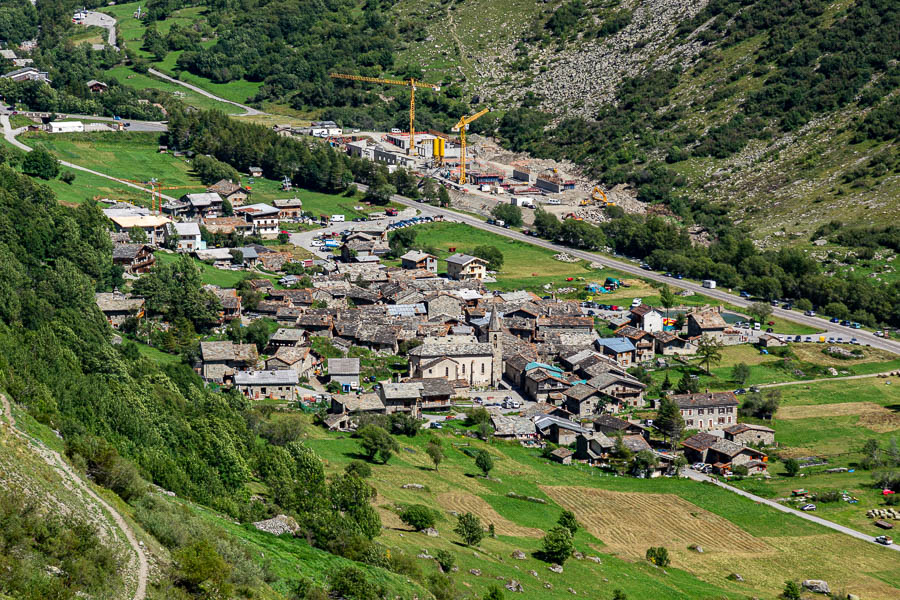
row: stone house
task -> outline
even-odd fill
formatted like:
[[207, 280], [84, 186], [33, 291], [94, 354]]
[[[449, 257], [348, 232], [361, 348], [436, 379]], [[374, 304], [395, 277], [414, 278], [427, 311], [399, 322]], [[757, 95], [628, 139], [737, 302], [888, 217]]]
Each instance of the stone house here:
[[329, 382], [333, 381], [339, 383], [343, 392], [346, 393], [359, 387], [361, 370], [359, 358], [330, 358], [326, 360], [329, 378]]
[[295, 371], [299, 378], [307, 377], [311, 377], [316, 365], [316, 359], [310, 351], [310, 347], [292, 346], [283, 346], [278, 348], [274, 355], [266, 361], [266, 370], [284, 370], [289, 369]]
[[214, 342], [201, 342], [200, 346], [201, 356], [201, 375], [205, 380], [223, 384], [229, 380], [238, 372], [256, 368], [259, 359], [256, 344], [235, 344], [230, 341], [216, 341]]
[[770, 349], [770, 348], [783, 347], [787, 345], [782, 339], [773, 335], [769, 334], [763, 334], [758, 340], [758, 345], [763, 348]]
[[608, 399], [605, 410], [609, 412], [617, 412], [626, 407], [641, 408], [645, 405], [644, 394], [646, 385], [626, 373], [619, 372], [612, 370], [607, 370], [588, 380], [586, 383]]
[[242, 206], [248, 198], [250, 194], [250, 190], [240, 184], [236, 184], [230, 180], [222, 179], [217, 182], [206, 189], [208, 193], [216, 193], [223, 198], [228, 200], [233, 207]]
[[599, 415], [593, 422], [594, 430], [611, 437], [621, 433], [624, 436], [640, 436], [648, 439], [650, 434], [649, 430], [643, 426], [611, 415]]
[[775, 433], [774, 429], [760, 425], [744, 423], [740, 423], [724, 429], [724, 433], [725, 439], [742, 445], [755, 445], [770, 446], [775, 444]]
[[414, 269], [425, 270], [433, 273], [437, 273], [437, 257], [431, 254], [415, 250], [411, 250], [400, 257], [401, 261], [401, 267], [405, 269]]
[[692, 338], [707, 335], [718, 340], [722, 340], [725, 336], [725, 332], [728, 326], [718, 311], [714, 310], [704, 310], [690, 313], [687, 316], [687, 321], [688, 337]]
[[635, 348], [635, 363], [641, 363], [654, 359], [656, 342], [652, 333], [633, 326], [623, 326], [615, 331], [616, 336], [630, 340]]
[[557, 463], [565, 465], [570, 465], [572, 461], [572, 457], [574, 452], [567, 448], [561, 447], [552, 451], [550, 455], [550, 460]]
[[447, 258], [447, 274], [450, 279], [457, 280], [483, 280], [487, 273], [487, 262], [480, 258], [468, 255], [457, 253]]
[[701, 432], [690, 437], [682, 443], [685, 453], [685, 457], [689, 463], [701, 462], [710, 464], [720, 473], [725, 473], [732, 470], [735, 465], [749, 465], [756, 469], [760, 468], [756, 463], [766, 463], [768, 459], [765, 453], [710, 434]]
[[279, 209], [279, 219], [284, 220], [302, 217], [303, 207], [303, 202], [297, 197], [290, 199], [277, 199], [273, 201], [273, 206]]
[[499, 364], [495, 370], [495, 364], [502, 359], [495, 353], [491, 343], [467, 342], [427, 342], [408, 351], [410, 374], [416, 378], [429, 378], [440, 377], [452, 380], [464, 380], [471, 386], [493, 386], [499, 382]]
[[464, 302], [459, 298], [449, 294], [440, 292], [426, 296], [425, 303], [428, 318], [431, 319], [443, 315], [445, 316], [458, 318], [463, 316], [463, 310]]
[[144, 244], [137, 244], [127, 243], [125, 244], [114, 244], [112, 252], [112, 256], [113, 264], [122, 267], [125, 273], [132, 274], [140, 274], [149, 272], [155, 263], [155, 259], [151, 246]]
[[671, 398], [680, 409], [681, 415], [685, 422], [686, 429], [696, 429], [700, 431], [721, 430], [737, 423], [737, 412], [738, 402], [733, 392], [720, 392], [718, 393], [703, 393], [674, 395]]
[[296, 399], [298, 383], [298, 376], [295, 371], [288, 369], [282, 370], [248, 371], [234, 373], [234, 385], [236, 389], [250, 399], [257, 400], [267, 398], [288, 401], [292, 401]]
[[563, 407], [577, 417], [588, 417], [602, 411], [605, 404], [605, 400], [597, 389], [584, 383], [578, 383], [563, 392], [565, 397]]
[[144, 310], [145, 302], [144, 298], [121, 293], [117, 291], [111, 292], [101, 292], [95, 293], [95, 302], [100, 310], [104, 315], [110, 325], [114, 328], [119, 328], [130, 315], [141, 319], [144, 315]]
[[576, 436], [576, 447], [575, 458], [584, 461], [592, 465], [599, 465], [606, 461], [609, 453], [615, 446], [615, 442], [603, 433], [596, 431], [590, 431]]
[[656, 343], [655, 353], [667, 356], [685, 356], [697, 354], [697, 345], [693, 342], [667, 331], [661, 331], [652, 333]]
[[306, 335], [302, 329], [288, 328], [279, 328], [270, 337], [268, 343], [268, 348], [277, 349], [283, 347], [295, 347], [299, 346], [304, 342]]
[[537, 366], [528, 369], [524, 375], [524, 393], [537, 402], [546, 402], [558, 398], [562, 401], [562, 394], [572, 385], [561, 370], [555, 367], [535, 363]]
[[534, 423], [537, 430], [541, 437], [546, 440], [561, 446], [566, 446], [575, 443], [578, 435], [589, 433], [589, 430], [568, 419], [551, 415], [542, 415], [534, 418]]
[[602, 354], [611, 358], [620, 366], [627, 369], [635, 363], [635, 354], [636, 350], [633, 343], [627, 338], [615, 338], [602, 338], [595, 340], [595, 345]]

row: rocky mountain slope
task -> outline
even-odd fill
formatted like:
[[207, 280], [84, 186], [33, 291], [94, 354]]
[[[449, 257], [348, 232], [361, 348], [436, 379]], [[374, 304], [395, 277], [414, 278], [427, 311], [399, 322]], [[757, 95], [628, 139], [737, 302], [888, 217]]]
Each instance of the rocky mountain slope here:
[[[393, 7], [405, 40], [399, 63], [420, 65], [429, 79], [458, 82], [473, 99], [503, 110], [524, 106], [552, 114], [545, 132], [552, 139], [554, 125], [576, 117], [590, 123], [624, 107], [622, 87], [657, 73], [675, 73], [674, 87], [644, 100], [658, 101], [644, 131], [632, 128], [606, 140], [628, 148], [611, 159], [636, 171], [660, 164], [685, 179], [684, 193], [691, 199], [726, 205], [734, 219], [751, 227], [761, 245], [805, 242], [818, 226], [835, 218], [846, 223], [880, 223], [895, 213], [900, 203], [897, 151], [898, 44], [890, 36], [874, 37], [876, 30], [894, 28], [889, 3], [876, 0], [842, 0], [823, 2], [623, 0], [619, 1], [567, 0], [537, 3], [520, 0], [475, 0], [415, 3], [404, 0]], [[587, 164], [598, 183], [616, 185], [606, 156], [603, 168]], [[604, 152], [605, 140], [592, 140], [580, 162]]]

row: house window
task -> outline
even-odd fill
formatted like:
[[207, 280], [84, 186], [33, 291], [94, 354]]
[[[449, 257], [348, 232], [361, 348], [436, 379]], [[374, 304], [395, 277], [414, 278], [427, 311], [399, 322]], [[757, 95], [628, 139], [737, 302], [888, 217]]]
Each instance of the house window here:
[[428, 374], [432, 374], [432, 369], [429, 369], [428, 372]]
[[266, 394], [266, 388], [265, 387], [261, 388], [261, 394]]
[[482, 363], [481, 366], [481, 374], [484, 375], [485, 373], [485, 363]]
[[730, 423], [732, 422], [732, 418], [730, 416], [727, 418], [727, 422]]
[[445, 367], [445, 377], [448, 377], [449, 375], [449, 367]]
[[463, 364], [462, 363], [461, 368], [462, 374], [465, 374], [465, 365]]
[[693, 420], [687, 420], [686, 423], [686, 425], [690, 427], [693, 426], [694, 422]]
[[703, 415], [704, 413], [704, 409], [698, 409], [697, 414], [699, 415]]

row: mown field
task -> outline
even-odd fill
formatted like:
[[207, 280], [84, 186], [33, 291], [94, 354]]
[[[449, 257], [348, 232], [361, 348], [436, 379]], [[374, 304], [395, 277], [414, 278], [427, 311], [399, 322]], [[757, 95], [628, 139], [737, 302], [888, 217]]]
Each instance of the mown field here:
[[[735, 484], [764, 497], [781, 498], [790, 496], [790, 490], [801, 487], [816, 493], [832, 491], [845, 492], [859, 500], [854, 504], [841, 501], [830, 503], [817, 502], [817, 515], [873, 535], [879, 532], [865, 515], [867, 509], [885, 506], [881, 490], [873, 485], [872, 472], [861, 469], [862, 447], [866, 440], [875, 439], [885, 448], [900, 435], [900, 379], [874, 377], [854, 380], [826, 381], [781, 387], [782, 404], [774, 419], [760, 422], [775, 429], [779, 455], [786, 458], [815, 456], [827, 459], [827, 465], [801, 469], [801, 477], [787, 477], [782, 463], [773, 462], [770, 467], [771, 480], [747, 480]], [[826, 469], [843, 467], [853, 471], [827, 473]]]
[[[719, 488], [685, 480], [667, 479], [645, 480], [607, 476], [598, 471], [579, 466], [563, 467], [540, 458], [538, 452], [503, 442], [490, 444], [450, 434], [452, 428], [438, 434], [447, 456], [436, 473], [424, 451], [430, 434], [398, 439], [402, 450], [386, 465], [375, 465], [370, 481], [378, 491], [376, 502], [386, 527], [380, 540], [396, 551], [411, 553], [447, 549], [456, 554], [459, 571], [454, 578], [465, 588], [482, 594], [495, 577], [516, 578], [525, 587], [521, 598], [571, 598], [568, 586], [585, 597], [609, 599], [615, 587], [623, 589], [630, 598], [744, 598], [757, 595], [772, 597], [781, 591], [785, 579], [823, 578], [836, 589], [846, 589], [867, 598], [895, 598], [900, 591], [900, 568], [887, 551], [755, 504]], [[554, 574], [532, 554], [539, 548], [539, 536], [554, 524], [563, 507], [573, 508], [583, 524], [575, 539], [578, 551], [600, 557], [601, 563], [570, 558], [561, 574]], [[360, 459], [357, 441], [344, 434], [329, 434], [308, 424], [308, 416], [275, 415], [304, 427], [303, 438], [326, 462], [329, 472], [337, 472], [353, 459]], [[405, 528], [393, 511], [397, 505], [421, 503], [440, 511], [439, 538], [429, 538]], [[485, 525], [495, 523], [497, 539], [486, 538], [475, 552], [459, 545], [452, 510], [479, 513]], [[649, 544], [664, 544], [673, 558], [673, 565], [665, 570], [652, 567], [642, 557]], [[490, 479], [479, 477], [472, 458], [464, 452], [486, 448], [496, 463]], [[509, 491], [546, 500], [546, 505], [507, 497]], [[518, 549], [526, 552], [526, 560], [512, 560], [509, 554]], [[735, 571], [746, 580], [739, 584], [726, 578]], [[423, 490], [403, 489], [405, 482], [425, 485]], [[692, 543], [704, 547], [702, 555], [687, 548]], [[483, 571], [479, 577], [468, 572], [473, 567]], [[434, 569], [430, 561], [422, 560], [422, 567]]]

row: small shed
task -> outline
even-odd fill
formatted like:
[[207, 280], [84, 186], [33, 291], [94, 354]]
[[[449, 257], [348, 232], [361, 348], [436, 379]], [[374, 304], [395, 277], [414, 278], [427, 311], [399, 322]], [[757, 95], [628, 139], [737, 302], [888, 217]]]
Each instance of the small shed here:
[[565, 465], [571, 464], [574, 452], [570, 449], [561, 447], [554, 450], [550, 453], [550, 459], [554, 462]]

